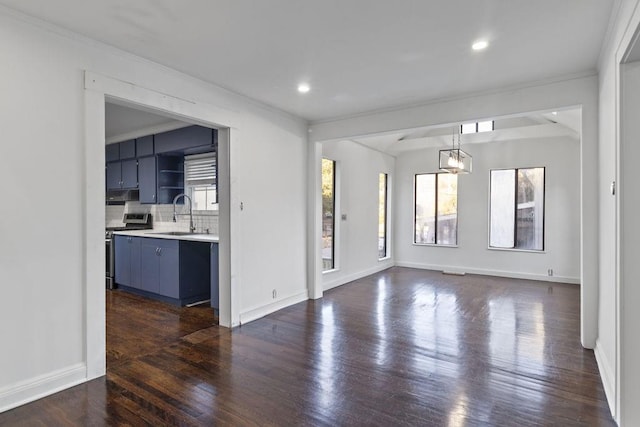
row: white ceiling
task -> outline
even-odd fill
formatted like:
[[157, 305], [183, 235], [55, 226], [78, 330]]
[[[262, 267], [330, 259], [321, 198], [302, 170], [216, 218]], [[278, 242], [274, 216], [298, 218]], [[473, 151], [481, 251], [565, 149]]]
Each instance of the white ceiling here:
[[107, 144], [114, 143], [143, 136], [167, 131], [187, 126], [187, 123], [163, 116], [159, 115], [155, 112], [151, 113], [138, 108], [134, 108], [129, 106], [112, 101], [105, 103], [105, 138]]
[[[522, 116], [498, 118], [494, 120], [494, 131], [460, 135], [460, 140], [464, 150], [469, 145], [476, 144], [502, 142], [514, 142], [553, 137], [565, 137], [566, 141], [579, 140], [581, 131], [581, 113], [580, 108], [550, 112], [533, 113]], [[394, 156], [404, 152], [436, 147], [441, 148], [449, 147], [458, 141], [457, 134], [460, 123], [410, 129], [366, 136], [350, 139], [353, 141], [371, 148]]]
[[[0, 0], [1, 4], [235, 91], [312, 121], [318, 121], [375, 110], [425, 102], [442, 98], [586, 72], [594, 70], [615, 0], [431, 0], [395, 1], [373, 0], [192, 0], [187, 3], [171, 0]], [[471, 42], [485, 37], [491, 44], [485, 52], [472, 52]], [[308, 81], [313, 89], [306, 95], [297, 94], [296, 87], [300, 81]]]

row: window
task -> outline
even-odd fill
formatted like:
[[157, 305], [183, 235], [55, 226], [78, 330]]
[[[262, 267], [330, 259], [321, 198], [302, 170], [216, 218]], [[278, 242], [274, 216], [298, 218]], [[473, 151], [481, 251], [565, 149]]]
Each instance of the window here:
[[216, 153], [206, 153], [201, 155], [186, 156], [184, 162], [185, 184], [185, 193], [191, 197], [193, 204], [193, 210], [210, 211], [217, 210], [217, 180]]
[[378, 222], [378, 255], [379, 259], [387, 258], [387, 203], [388, 205], [387, 196], [388, 175], [384, 173], [379, 173], [379, 199]]
[[457, 175], [446, 173], [432, 173], [430, 174], [416, 174], [414, 186], [415, 191], [414, 232], [414, 244], [457, 245]]
[[335, 178], [336, 161], [323, 158], [322, 161], [322, 251], [323, 271], [331, 270], [335, 268]]
[[494, 129], [494, 121], [481, 121], [483, 122], [468, 123], [460, 125], [460, 130], [461, 134], [465, 134], [482, 132], [493, 131]]
[[493, 248], [501, 248], [544, 251], [544, 209], [545, 187], [545, 167], [532, 168], [494, 170], [490, 171], [490, 227], [489, 246]]

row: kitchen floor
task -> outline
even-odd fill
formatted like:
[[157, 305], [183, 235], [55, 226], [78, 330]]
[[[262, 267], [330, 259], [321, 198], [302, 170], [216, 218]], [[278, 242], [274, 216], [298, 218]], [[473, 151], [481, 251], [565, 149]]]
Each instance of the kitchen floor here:
[[108, 375], [0, 415], [0, 425], [350, 425], [517, 426], [550, 425], [574, 426], [615, 425], [609, 413], [593, 352], [582, 348], [579, 341], [580, 305], [579, 286], [471, 275], [450, 277], [437, 272], [395, 267], [326, 292], [323, 299], [301, 303], [232, 330], [215, 326], [211, 308], [178, 308], [117, 291], [107, 293]]

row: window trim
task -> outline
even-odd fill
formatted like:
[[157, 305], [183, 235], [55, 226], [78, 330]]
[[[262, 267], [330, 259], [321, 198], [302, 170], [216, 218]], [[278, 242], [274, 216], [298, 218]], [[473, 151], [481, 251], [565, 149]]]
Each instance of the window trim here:
[[[199, 215], [217, 215], [219, 211], [218, 173], [218, 155], [217, 150], [203, 153], [185, 156], [184, 161], [184, 181], [183, 185], [185, 194], [187, 194], [193, 201], [194, 197], [193, 190], [199, 188], [213, 187], [215, 194], [215, 203], [212, 203], [210, 209], [193, 209], [193, 212]], [[203, 159], [212, 159], [214, 164], [213, 168], [214, 170], [214, 174], [213, 183], [209, 184], [189, 184], [188, 181], [189, 175], [187, 170], [189, 162], [193, 161], [196, 162]]]
[[[384, 209], [384, 233], [385, 243], [384, 247], [385, 251], [385, 255], [381, 258], [378, 251], [378, 261], [382, 261], [387, 260], [391, 258], [389, 240], [390, 240], [389, 235], [390, 228], [389, 225], [389, 174], [386, 172], [379, 172], [378, 177], [379, 180], [381, 175], [384, 175], [385, 179], [385, 189], [384, 194], [385, 198]], [[378, 228], [380, 224], [378, 221]], [[379, 234], [378, 237], [379, 240]]]
[[[331, 257], [332, 265], [331, 269], [324, 270], [324, 258], [322, 258], [322, 252], [320, 261], [322, 265], [322, 275], [335, 272], [340, 271], [338, 260], [338, 227], [339, 221], [337, 221], [336, 217], [339, 211], [338, 198], [338, 192], [337, 188], [339, 180], [338, 179], [338, 161], [324, 156], [321, 159], [321, 165], [323, 160], [331, 161], [333, 165], [332, 190], [333, 204], [332, 227], [332, 259]], [[321, 207], [322, 205], [322, 188], [321, 190]], [[322, 231], [320, 237], [322, 241]], [[322, 212], [324, 214], [323, 209]]]
[[[479, 120], [481, 121], [471, 122], [467, 122], [459, 125], [459, 131], [460, 135], [467, 135], [475, 133], [478, 133], [491, 132], [495, 130], [495, 120]], [[479, 123], [484, 123], [487, 122], [491, 122], [491, 129], [489, 130], [479, 131]], [[474, 124], [475, 130], [472, 132], [463, 132], [463, 126], [466, 125], [472, 125], [470, 124]]]
[[[412, 229], [412, 245], [417, 246], [445, 247], [452, 248], [459, 248], [459, 243], [458, 220], [457, 222], [459, 212], [458, 205], [458, 189], [456, 186], [456, 215], [455, 244], [447, 244], [437, 243], [438, 203], [438, 175], [450, 175], [446, 172], [427, 172], [423, 173], [414, 173], [413, 186], [413, 215], [412, 217], [413, 221], [411, 229]], [[422, 243], [416, 242], [416, 227], [417, 205], [417, 199], [416, 195], [417, 191], [417, 175], [436, 175], [435, 180], [435, 217], [435, 226], [434, 243]]]
[[[546, 253], [546, 198], [546, 185], [547, 181], [546, 166], [528, 166], [524, 167], [498, 168], [489, 169], [488, 196], [488, 210], [487, 233], [487, 250], [532, 253], [542, 254]], [[492, 171], [498, 171], [511, 170], [515, 171], [515, 175], [514, 220], [514, 243], [517, 242], [517, 205], [518, 171], [522, 169], [543, 169], [543, 188], [542, 231], [542, 249], [516, 248], [518, 247], [509, 248], [497, 247], [491, 246], [491, 175]]]

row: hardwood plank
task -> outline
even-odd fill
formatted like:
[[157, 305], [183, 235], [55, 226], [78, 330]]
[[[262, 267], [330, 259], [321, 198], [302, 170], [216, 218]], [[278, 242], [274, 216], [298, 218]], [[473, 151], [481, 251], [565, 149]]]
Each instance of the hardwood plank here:
[[117, 291], [107, 291], [107, 376], [1, 414], [0, 425], [328, 425], [512, 425], [613, 426], [592, 350], [581, 348], [579, 286], [471, 275], [462, 277], [406, 268], [393, 268], [326, 292], [323, 299], [300, 303], [233, 330], [218, 327], [209, 307], [180, 308]]

